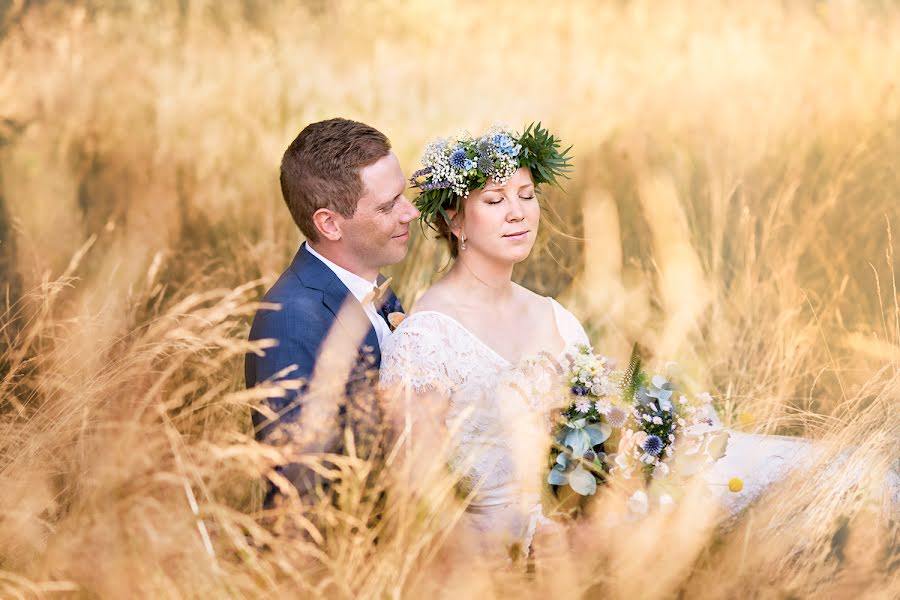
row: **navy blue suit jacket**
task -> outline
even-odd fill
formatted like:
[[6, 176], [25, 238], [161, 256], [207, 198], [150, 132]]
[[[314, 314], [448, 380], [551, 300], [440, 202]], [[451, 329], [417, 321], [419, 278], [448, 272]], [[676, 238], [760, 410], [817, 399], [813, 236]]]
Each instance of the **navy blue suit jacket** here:
[[[265, 350], [264, 357], [249, 352], [245, 357], [245, 384], [249, 388], [268, 380], [287, 367], [296, 366], [293, 371], [279, 379], [301, 379], [308, 381], [313, 373], [322, 344], [332, 327], [340, 325], [336, 317], [347, 301], [349, 311], [358, 309], [364, 316], [364, 309], [332, 270], [306, 250], [304, 244], [296, 254], [290, 266], [264, 296], [263, 302], [281, 304], [281, 310], [261, 309], [257, 311], [249, 335], [250, 340], [275, 339], [279, 345]], [[253, 418], [257, 439], [264, 441], [269, 434], [277, 428], [279, 422], [294, 422], [298, 417], [302, 407], [297, 397], [305, 391], [301, 388], [282, 397], [271, 397], [265, 400], [269, 408], [280, 415], [279, 421], [270, 424], [262, 413], [254, 412]], [[370, 326], [358, 351], [358, 367], [348, 383], [348, 391], [352, 391], [353, 385], [369, 379], [361, 377], [362, 370], [379, 368], [381, 356], [375, 328]], [[380, 309], [383, 316], [402, 309], [394, 294], [389, 291]]]

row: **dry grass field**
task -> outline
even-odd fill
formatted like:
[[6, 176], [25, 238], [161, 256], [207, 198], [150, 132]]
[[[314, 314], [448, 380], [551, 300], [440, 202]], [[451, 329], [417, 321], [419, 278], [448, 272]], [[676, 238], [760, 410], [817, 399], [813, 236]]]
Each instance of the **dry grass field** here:
[[[121, 0], [65, 2], [14, 0], [0, 5], [0, 596], [21, 598], [317, 597], [896, 598], [900, 595], [898, 528], [881, 513], [876, 484], [900, 457], [900, 322], [894, 250], [900, 214], [900, 9], [888, 1], [733, 1], [428, 2]], [[865, 484], [851, 499], [797, 480], [775, 489], [730, 528], [717, 528], [690, 504], [643, 521], [610, 524], [601, 517], [615, 497], [601, 498], [583, 523], [592, 551], [539, 553], [533, 574], [492, 568], [473, 557], [449, 555], [442, 545], [460, 507], [440, 485], [427, 505], [412, 497], [379, 503], [384, 477], [363, 454], [323, 458], [322, 467], [340, 478], [340, 502], [290, 510], [275, 527], [261, 510], [261, 479], [279, 459], [278, 451], [253, 442], [249, 413], [260, 394], [243, 390], [242, 360], [255, 301], [286, 266], [301, 240], [280, 197], [277, 169], [283, 150], [305, 124], [334, 115], [363, 120], [388, 134], [407, 173], [430, 138], [503, 121], [517, 128], [538, 119], [574, 146], [575, 171], [564, 192], [549, 189], [543, 199], [552, 225], [515, 277], [537, 291], [556, 296], [584, 321], [598, 351], [623, 361], [636, 340], [659, 356], [678, 360], [696, 383], [714, 392], [724, 422], [745, 430], [812, 437], [845, 448]], [[417, 230], [408, 260], [392, 270], [397, 290], [408, 307], [447, 261], [441, 246]]]

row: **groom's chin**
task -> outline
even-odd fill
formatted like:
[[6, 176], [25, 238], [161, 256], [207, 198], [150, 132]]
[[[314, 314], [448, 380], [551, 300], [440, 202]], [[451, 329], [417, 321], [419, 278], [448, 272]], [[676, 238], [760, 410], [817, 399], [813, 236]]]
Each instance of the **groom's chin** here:
[[397, 238], [391, 238], [389, 246], [389, 252], [385, 252], [386, 265], [396, 264], [404, 260], [408, 253], [409, 249], [409, 245], [408, 243], [409, 237], [407, 234], [403, 239]]

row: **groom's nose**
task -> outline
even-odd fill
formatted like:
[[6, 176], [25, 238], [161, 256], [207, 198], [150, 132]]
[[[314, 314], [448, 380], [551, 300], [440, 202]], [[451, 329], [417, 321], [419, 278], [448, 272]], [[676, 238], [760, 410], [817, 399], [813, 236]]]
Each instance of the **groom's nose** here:
[[420, 212], [409, 200], [404, 197], [402, 201], [405, 203], [402, 221], [404, 223], [408, 223], [416, 219], [420, 216]]

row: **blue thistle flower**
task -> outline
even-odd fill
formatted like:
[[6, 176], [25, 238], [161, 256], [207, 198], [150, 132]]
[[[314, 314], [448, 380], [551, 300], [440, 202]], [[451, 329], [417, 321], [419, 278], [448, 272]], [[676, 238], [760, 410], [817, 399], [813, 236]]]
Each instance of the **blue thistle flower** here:
[[663, 448], [663, 442], [659, 437], [655, 435], [650, 435], [645, 441], [643, 447], [644, 451], [648, 454], [655, 456], [659, 455]]
[[461, 148], [457, 148], [450, 156], [450, 163], [454, 168], [459, 169], [463, 169], [465, 165], [467, 158], [465, 150]]
[[486, 175], [490, 175], [494, 172], [495, 168], [493, 161], [487, 157], [480, 157], [477, 162], [477, 166], [480, 171]]
[[489, 140], [485, 139], [481, 139], [477, 144], [476, 149], [479, 157], [484, 158], [489, 158], [493, 149], [493, 146]]

